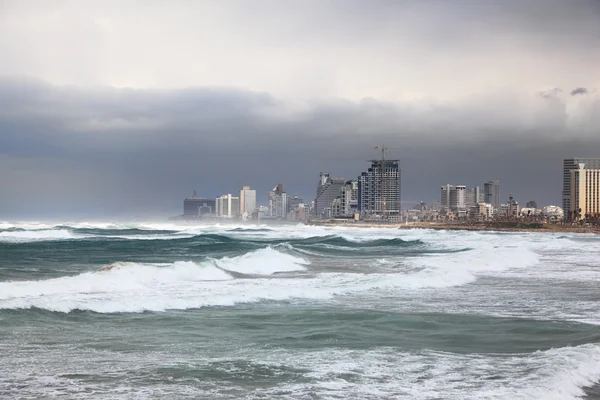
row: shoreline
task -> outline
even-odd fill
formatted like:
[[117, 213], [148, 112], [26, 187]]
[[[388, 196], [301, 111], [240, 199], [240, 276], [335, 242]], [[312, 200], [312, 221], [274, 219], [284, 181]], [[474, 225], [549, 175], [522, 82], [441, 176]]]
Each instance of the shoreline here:
[[600, 234], [600, 227], [586, 226], [576, 226], [557, 224], [545, 224], [539, 223], [533, 224], [519, 223], [513, 222], [514, 226], [501, 222], [497, 223], [475, 224], [449, 224], [420, 222], [406, 223], [387, 223], [365, 222], [317, 221], [310, 221], [307, 225], [328, 227], [347, 227], [370, 228], [416, 229], [448, 230], [461, 231], [518, 232], [562, 233], [585, 233]]

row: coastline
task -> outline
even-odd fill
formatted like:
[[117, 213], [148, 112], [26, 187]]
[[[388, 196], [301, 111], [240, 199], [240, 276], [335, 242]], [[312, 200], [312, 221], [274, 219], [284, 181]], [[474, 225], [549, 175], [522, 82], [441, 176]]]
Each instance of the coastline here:
[[600, 234], [600, 227], [586, 226], [576, 226], [559, 224], [525, 223], [514, 222], [510, 223], [502, 222], [497, 222], [470, 224], [435, 223], [421, 222], [399, 223], [390, 223], [333, 221], [311, 221], [306, 225], [340, 227], [377, 228], [410, 229], [454, 230], [475, 231], [506, 232], [522, 232], [565, 233], [585, 233]]

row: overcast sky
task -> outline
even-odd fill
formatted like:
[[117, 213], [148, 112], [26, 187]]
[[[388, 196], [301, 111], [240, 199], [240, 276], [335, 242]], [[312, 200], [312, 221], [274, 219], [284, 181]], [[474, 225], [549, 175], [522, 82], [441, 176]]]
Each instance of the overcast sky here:
[[560, 204], [563, 158], [600, 155], [600, 1], [398, 1], [249, 1], [0, 1], [0, 218], [105, 217], [135, 215], [170, 215], [180, 213], [182, 199], [196, 189], [203, 197], [235, 192], [246, 183], [258, 189], [258, 201], [266, 204], [266, 191], [281, 182], [288, 193], [313, 199], [320, 170], [352, 179], [368, 166], [366, 160], [379, 155], [372, 147], [382, 144], [402, 148], [388, 154], [401, 159], [404, 202], [437, 200], [442, 183], [481, 185], [488, 179], [500, 179], [503, 199], [512, 191], [518, 201], [538, 200], [538, 204]]

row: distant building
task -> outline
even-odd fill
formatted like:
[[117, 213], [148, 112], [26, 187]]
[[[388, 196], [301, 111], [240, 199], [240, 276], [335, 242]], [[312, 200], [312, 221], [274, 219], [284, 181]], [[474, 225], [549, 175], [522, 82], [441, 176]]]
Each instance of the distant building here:
[[465, 197], [465, 204], [467, 209], [471, 207], [479, 204], [484, 202], [484, 198], [483, 193], [480, 187], [476, 186], [474, 187], [466, 190]]
[[310, 206], [309, 206], [305, 204], [299, 204], [297, 212], [296, 219], [297, 221], [308, 222], [308, 221], [310, 214]]
[[287, 193], [283, 191], [282, 184], [279, 184], [271, 190], [268, 194], [269, 208], [270, 217], [278, 219], [286, 219], [287, 215], [288, 206], [287, 205]]
[[497, 215], [501, 217], [517, 217], [519, 214], [520, 209], [517, 201], [515, 201], [511, 193], [509, 196], [509, 201], [505, 204], [501, 204], [499, 208], [498, 209]]
[[371, 160], [371, 167], [360, 175], [358, 180], [359, 184], [358, 189], [358, 209], [362, 218], [389, 218], [396, 219], [400, 217], [401, 213], [401, 171], [399, 167], [399, 160]]
[[333, 200], [332, 200], [331, 204], [329, 208], [329, 213], [328, 218], [335, 218], [341, 216], [343, 207], [342, 206], [342, 201], [341, 197], [338, 197]]
[[526, 204], [526, 208], [538, 209], [537, 208], [537, 202], [535, 201], [528, 201]]
[[291, 221], [302, 220], [300, 221], [305, 221], [305, 213], [308, 211], [309, 207], [305, 204], [303, 199], [298, 197], [299, 196], [295, 196], [291, 198], [288, 197], [287, 204], [287, 219]]
[[240, 212], [240, 202], [239, 197], [234, 197], [230, 194], [226, 194], [216, 198], [216, 213], [217, 217], [230, 219], [239, 217]]
[[358, 185], [359, 185], [357, 180], [347, 180], [341, 190], [341, 216], [347, 216], [345, 217], [353, 216], [358, 210]]
[[584, 218], [587, 214], [595, 215], [600, 213], [600, 168], [596, 169], [588, 169], [584, 163], [579, 163], [577, 169], [570, 169], [570, 194], [569, 198], [570, 206], [569, 212], [570, 216], [569, 219], [580, 220]]
[[481, 202], [477, 204], [470, 207], [469, 210], [469, 218], [481, 221], [486, 220], [493, 218], [494, 214], [494, 210], [493, 205]]
[[256, 191], [250, 188], [250, 186], [243, 186], [240, 192], [239, 200], [240, 202], [240, 215], [245, 219], [250, 219], [256, 208]]
[[519, 213], [520, 213], [522, 217], [529, 217], [538, 216], [540, 213], [538, 209], [537, 208], [529, 207], [525, 207], [521, 209], [520, 209]]
[[480, 186], [475, 186], [474, 190], [473, 188], [474, 194], [474, 198], [475, 204], [477, 204], [485, 202], [484, 195], [483, 191], [482, 191]]
[[[457, 214], [466, 211], [467, 207], [467, 189], [465, 185], [453, 185], [447, 184], [441, 187], [441, 202], [442, 208], [446, 210], [450, 210]], [[470, 200], [473, 201], [473, 198]]]
[[193, 197], [184, 199], [184, 207], [183, 213], [184, 217], [199, 217], [207, 215], [213, 214], [215, 210], [215, 199], [199, 198], [196, 197], [196, 192], [194, 191]]
[[255, 220], [261, 220], [270, 217], [270, 211], [269, 207], [263, 206], [258, 206], [253, 214], [252, 219]]
[[297, 209], [300, 204], [304, 204], [304, 200], [303, 199], [298, 197], [299, 196], [294, 196], [290, 198], [288, 196], [287, 207], [287, 213], [297, 210]]
[[490, 204], [497, 209], [500, 207], [501, 200], [500, 199], [500, 182], [497, 180], [493, 180], [485, 183], [484, 186], [484, 202]]
[[321, 173], [319, 182], [317, 187], [317, 191], [315, 201], [315, 214], [317, 219], [328, 218], [329, 212], [325, 214], [325, 209], [330, 207], [333, 200], [341, 196], [341, 192], [344, 185], [345, 185], [346, 179], [338, 178], [331, 178], [328, 173]]
[[552, 205], [550, 205], [542, 208], [542, 212], [544, 216], [550, 220], [551, 219], [556, 220], [563, 219], [564, 217], [564, 211], [561, 207]]
[[572, 177], [571, 172], [573, 170], [578, 169], [579, 164], [584, 164], [584, 168], [589, 170], [600, 169], [600, 158], [573, 158], [571, 159], [564, 159], [563, 164], [563, 182], [562, 203], [562, 207], [564, 211], [564, 218], [568, 218], [571, 210], [571, 181]]

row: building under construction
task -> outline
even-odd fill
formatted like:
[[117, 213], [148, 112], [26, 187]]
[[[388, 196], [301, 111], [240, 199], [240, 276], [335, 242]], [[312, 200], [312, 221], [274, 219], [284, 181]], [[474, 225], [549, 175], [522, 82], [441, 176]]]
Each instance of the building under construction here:
[[359, 177], [358, 200], [358, 208], [362, 219], [375, 219], [398, 220], [401, 214], [401, 204], [400, 200], [401, 190], [401, 171], [399, 167], [399, 160], [387, 160], [382, 158], [381, 160], [370, 160], [371, 166], [367, 171], [362, 173]]

